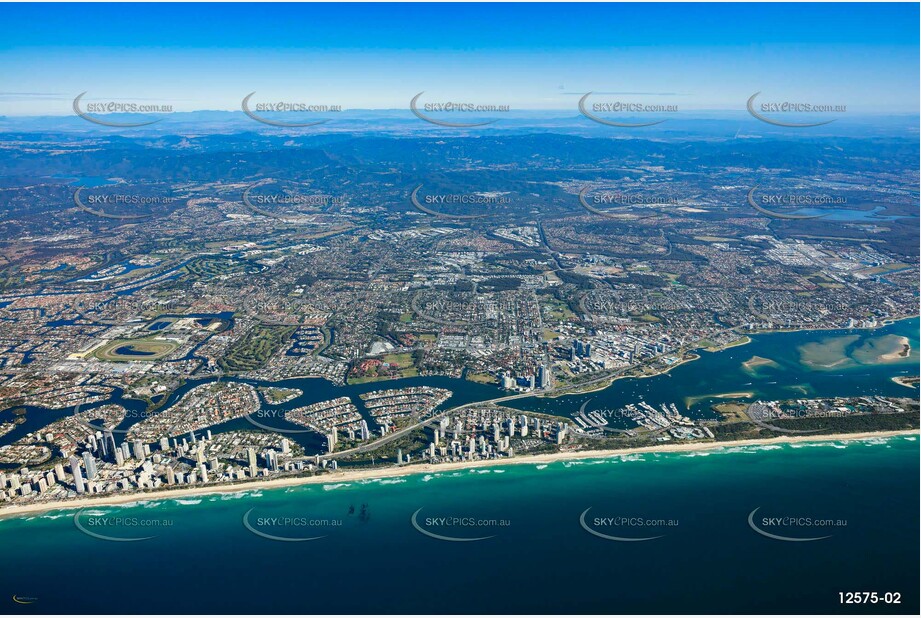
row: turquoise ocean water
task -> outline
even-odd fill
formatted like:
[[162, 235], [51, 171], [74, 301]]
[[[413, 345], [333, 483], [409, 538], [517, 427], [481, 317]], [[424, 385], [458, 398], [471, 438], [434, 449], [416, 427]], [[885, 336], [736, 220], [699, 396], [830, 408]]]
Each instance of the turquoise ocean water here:
[[[519, 464], [389, 479], [142, 502], [133, 505], [53, 513], [0, 521], [0, 574], [7, 613], [199, 612], [204, 613], [428, 613], [647, 613], [651, 612], [918, 613], [919, 439], [910, 436], [871, 440], [723, 448], [710, 452], [637, 455], [543, 465]], [[901, 604], [839, 605], [841, 591], [899, 593]], [[790, 539], [827, 537], [812, 541], [777, 540], [758, 533], [748, 523], [754, 509], [754, 527]], [[622, 538], [656, 538], [646, 541], [608, 540], [589, 531]], [[12, 596], [33, 602], [27, 605], [13, 603]], [[482, 540], [446, 541], [433, 536]]]

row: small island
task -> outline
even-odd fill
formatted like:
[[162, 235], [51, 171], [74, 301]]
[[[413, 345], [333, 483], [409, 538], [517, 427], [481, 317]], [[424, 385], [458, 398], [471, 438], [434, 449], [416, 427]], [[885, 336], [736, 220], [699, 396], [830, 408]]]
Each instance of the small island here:
[[296, 388], [272, 387], [258, 387], [258, 391], [264, 399], [268, 405], [280, 405], [286, 403], [303, 395], [303, 391]]

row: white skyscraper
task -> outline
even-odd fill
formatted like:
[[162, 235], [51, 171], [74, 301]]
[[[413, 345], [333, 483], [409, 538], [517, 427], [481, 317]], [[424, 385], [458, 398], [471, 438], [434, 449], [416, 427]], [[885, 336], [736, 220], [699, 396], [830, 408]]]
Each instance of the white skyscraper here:
[[97, 476], [97, 469], [95, 460], [91, 453], [87, 451], [83, 455], [83, 459], [87, 477], [89, 481], [95, 480]]
[[278, 464], [277, 453], [272, 449], [270, 449], [265, 452], [265, 456], [267, 464], [268, 469], [273, 472], [278, 472]]
[[69, 462], [77, 493], [81, 494], [85, 492], [85, 487], [79, 460], [76, 456], [70, 456]]

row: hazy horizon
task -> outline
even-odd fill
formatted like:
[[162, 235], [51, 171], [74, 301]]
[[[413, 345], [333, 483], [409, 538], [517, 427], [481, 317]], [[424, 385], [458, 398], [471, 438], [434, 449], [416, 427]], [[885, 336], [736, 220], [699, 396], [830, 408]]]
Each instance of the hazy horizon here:
[[0, 34], [0, 58], [6, 69], [0, 92], [0, 116], [68, 115], [75, 97], [86, 91], [86, 101], [116, 100], [171, 105], [174, 111], [239, 110], [242, 98], [255, 91], [255, 99], [341, 106], [345, 109], [406, 109], [412, 96], [424, 91], [427, 100], [510, 106], [512, 110], [574, 110], [579, 97], [589, 92], [650, 104], [676, 105], [680, 111], [743, 109], [749, 96], [760, 91], [764, 100], [846, 105], [849, 113], [917, 113], [919, 106], [917, 4], [783, 4], [709, 5], [706, 11], [693, 4], [605, 5], [543, 4], [529, 8], [527, 28], [520, 28], [515, 7], [503, 4], [375, 5], [227, 5], [218, 13], [201, 4], [120, 6], [117, 12], [106, 5], [57, 5], [53, 14], [40, 7], [8, 3]]

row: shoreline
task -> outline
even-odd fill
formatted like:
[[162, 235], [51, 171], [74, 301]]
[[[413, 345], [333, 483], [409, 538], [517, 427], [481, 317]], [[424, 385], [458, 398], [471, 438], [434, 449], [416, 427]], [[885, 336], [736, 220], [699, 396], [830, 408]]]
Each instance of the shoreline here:
[[806, 326], [787, 329], [757, 329], [745, 332], [744, 335], [764, 335], [812, 331], [818, 332], [835, 331], [839, 330], [844, 331], [870, 331], [891, 326], [898, 322], [906, 320], [921, 318], [921, 314], [914, 314], [897, 317], [886, 318], [874, 326], [831, 327], [814, 327]]
[[0, 507], [0, 520], [57, 510], [74, 510], [93, 507], [121, 505], [144, 501], [152, 501], [285, 488], [304, 485], [338, 483], [419, 475], [458, 470], [510, 465], [547, 464], [556, 462], [650, 453], [676, 453], [704, 451], [732, 447], [759, 446], [808, 442], [828, 442], [875, 439], [902, 436], [921, 436], [918, 430], [899, 430], [893, 431], [784, 436], [747, 440], [654, 445], [650, 446], [604, 450], [574, 451], [525, 456], [504, 459], [413, 465], [400, 467], [359, 470], [346, 470], [305, 477], [296, 477], [228, 484], [224, 486], [181, 488], [150, 492], [95, 497], [45, 503]]
[[907, 380], [917, 380], [918, 378], [914, 376], [895, 376], [890, 379], [897, 384], [909, 388], [916, 391], [919, 387], [918, 383], [912, 383]]
[[555, 399], [560, 397], [581, 395], [588, 394], [605, 390], [614, 384], [617, 380], [632, 379], [646, 379], [668, 374], [674, 369], [685, 364], [699, 360], [703, 357], [692, 350], [688, 350], [694, 355], [694, 358], [683, 359], [658, 371], [645, 375], [621, 375], [613, 376], [598, 383], [598, 385], [586, 390], [578, 390], [578, 385], [572, 387], [574, 390], [563, 390], [557, 394], [544, 395], [538, 393], [530, 396], [549, 399]]
[[712, 353], [717, 353], [729, 349], [746, 345], [752, 342], [751, 336], [743, 335], [740, 339], [730, 343], [721, 346], [704, 348], [697, 348], [705, 352]]
[[[695, 358], [684, 359], [659, 371], [648, 375], [634, 376], [618, 375], [599, 383], [599, 386], [584, 390], [565, 390], [557, 394], [549, 395], [534, 394], [534, 396], [551, 399], [572, 395], [581, 395], [601, 391], [610, 387], [617, 381], [623, 379], [643, 379], [669, 374], [671, 370], [684, 364], [699, 360], [703, 356], [696, 351], [712, 353], [718, 353], [734, 348], [746, 346], [754, 342], [751, 336], [804, 332], [855, 331], [871, 331], [890, 326], [900, 321], [920, 318], [921, 313], [883, 320], [875, 326], [853, 327], [799, 327], [791, 329], [777, 329], [744, 331], [739, 333], [745, 340], [716, 348], [688, 348], [688, 352], [695, 354]], [[887, 364], [883, 362], [878, 364]]]
[[[587, 390], [577, 390], [579, 385], [572, 385], [572, 391], [567, 389], [556, 394], [547, 395], [532, 391], [530, 396], [551, 399], [572, 395], [581, 395], [600, 391], [610, 387], [615, 382], [622, 379], [643, 379], [669, 374], [671, 370], [684, 364], [699, 360], [703, 356], [694, 351], [717, 353], [753, 343], [752, 336], [801, 332], [856, 331], [871, 331], [890, 326], [901, 321], [921, 318], [921, 314], [912, 314], [883, 320], [875, 326], [853, 327], [799, 327], [790, 329], [754, 330], [737, 333], [749, 339], [743, 343], [736, 343], [713, 350], [698, 347], [688, 348], [688, 352], [695, 353], [696, 358], [684, 359], [662, 370], [649, 375], [635, 376], [616, 375], [602, 381]], [[283, 382], [305, 379], [322, 379], [335, 386], [341, 388], [379, 382], [383, 383], [397, 380], [430, 377], [439, 377], [463, 379], [462, 377], [446, 374], [422, 374], [409, 378], [389, 378], [356, 384], [350, 384], [347, 380], [341, 384], [321, 375], [301, 375], [285, 377], [270, 383], [285, 388]], [[29, 406], [52, 410], [62, 410], [70, 406], [59, 408], [52, 408], [34, 403], [23, 403], [22, 406], [15, 406], [7, 408], [0, 408], [0, 413], [17, 407]], [[238, 381], [249, 382], [268, 382], [266, 378], [250, 377], [237, 374]], [[184, 384], [169, 393], [162, 401], [166, 402], [171, 395], [184, 385]], [[159, 404], [152, 409], [160, 408]]]

